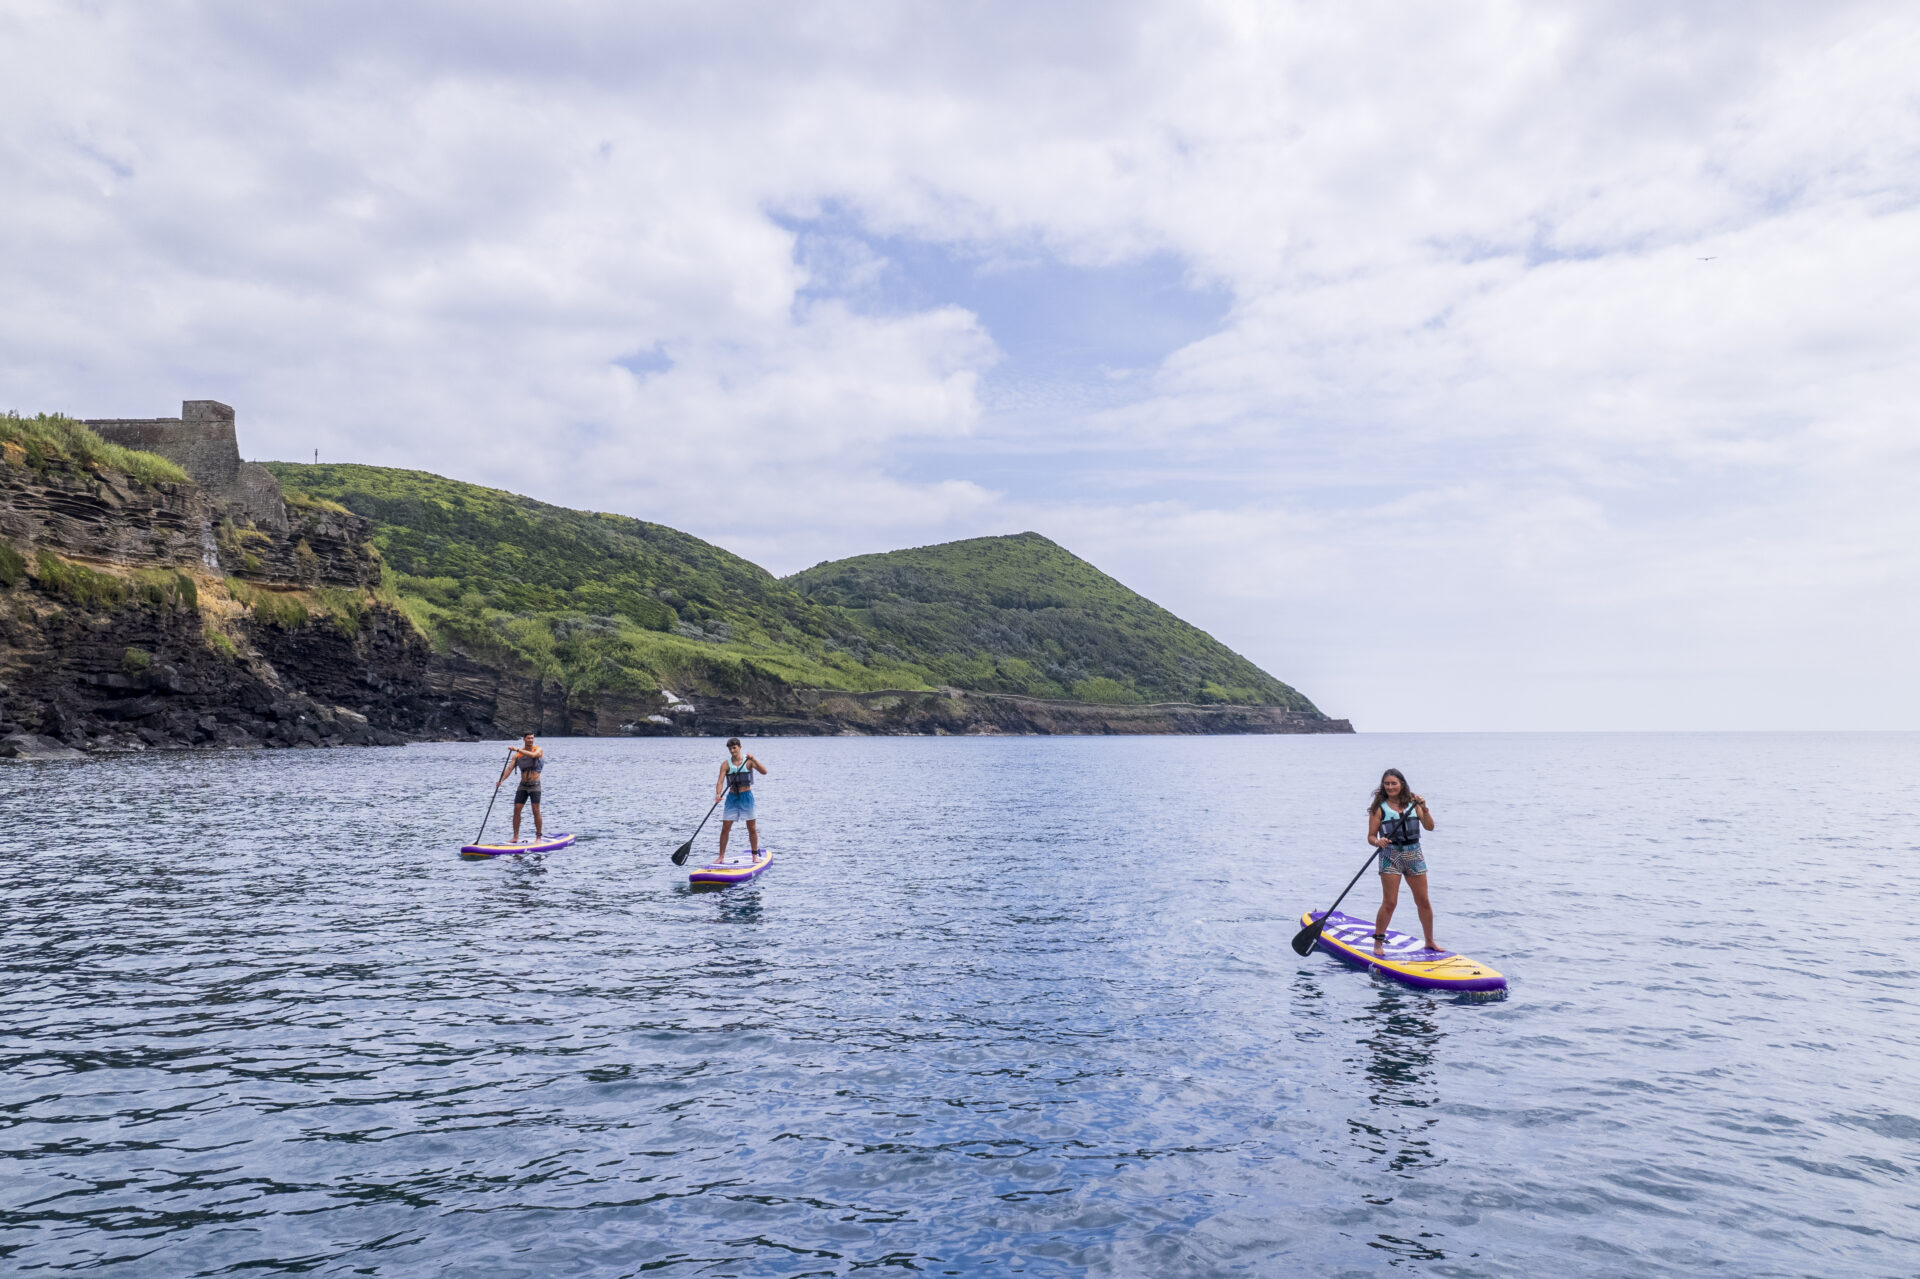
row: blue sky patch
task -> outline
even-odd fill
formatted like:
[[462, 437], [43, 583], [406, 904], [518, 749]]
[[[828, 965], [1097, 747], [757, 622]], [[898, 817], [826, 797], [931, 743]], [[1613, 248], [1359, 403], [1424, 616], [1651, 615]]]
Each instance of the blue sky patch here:
[[1065, 398], [1111, 403], [1126, 384], [1155, 369], [1169, 354], [1222, 328], [1233, 300], [1228, 289], [1196, 281], [1182, 260], [1169, 252], [1102, 266], [1079, 266], [1041, 248], [990, 252], [978, 247], [872, 233], [844, 212], [831, 209], [815, 218], [778, 220], [796, 236], [796, 258], [811, 277], [798, 302], [834, 298], [868, 314], [896, 314], [954, 304], [975, 314], [1004, 355], [988, 377], [985, 395], [990, 408], [1031, 398], [1015, 388], [1040, 387]]

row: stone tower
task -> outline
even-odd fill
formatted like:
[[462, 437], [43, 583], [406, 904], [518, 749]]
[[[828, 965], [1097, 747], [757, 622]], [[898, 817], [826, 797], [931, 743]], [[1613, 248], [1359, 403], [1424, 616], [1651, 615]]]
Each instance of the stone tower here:
[[161, 455], [181, 466], [217, 507], [234, 517], [263, 529], [286, 530], [286, 510], [278, 481], [260, 465], [242, 461], [238, 451], [234, 408], [214, 400], [187, 400], [179, 418], [85, 420], [85, 424], [110, 443]]

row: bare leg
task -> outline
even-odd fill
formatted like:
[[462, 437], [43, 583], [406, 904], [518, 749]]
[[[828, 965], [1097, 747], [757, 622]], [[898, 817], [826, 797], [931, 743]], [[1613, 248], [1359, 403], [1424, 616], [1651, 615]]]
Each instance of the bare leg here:
[[1440, 946], [1434, 939], [1434, 917], [1429, 898], [1427, 876], [1422, 874], [1408, 877], [1407, 881], [1414, 897], [1427, 948], [1431, 950], [1441, 950]]
[[759, 849], [759, 843], [757, 831], [757, 819], [748, 819], [746, 823], [748, 828], [750, 843], [750, 850], [757, 856]]
[[523, 807], [522, 803], [516, 803], [513, 808], [512, 821], [512, 842], [519, 843]]
[[725, 863], [727, 847], [733, 823], [732, 821], [722, 821], [719, 840], [719, 852], [717, 860]]
[[1395, 911], [1402, 877], [1397, 873], [1381, 873], [1380, 877], [1382, 888], [1382, 904], [1376, 918], [1375, 937], [1373, 941], [1373, 952], [1376, 957], [1384, 957], [1384, 941], [1379, 935], [1385, 933]]
[[538, 801], [533, 801], [532, 806], [535, 828], [535, 836], [536, 840], [543, 838], [543, 825], [540, 805]]

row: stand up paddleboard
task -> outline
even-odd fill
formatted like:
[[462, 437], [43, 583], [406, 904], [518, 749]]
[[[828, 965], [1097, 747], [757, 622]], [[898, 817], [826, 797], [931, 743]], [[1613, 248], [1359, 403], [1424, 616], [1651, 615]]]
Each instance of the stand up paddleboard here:
[[575, 834], [563, 833], [526, 843], [469, 844], [460, 849], [461, 856], [476, 858], [549, 852], [567, 847], [575, 842]]
[[770, 849], [760, 849], [750, 863], [737, 861], [722, 863], [711, 863], [691, 870], [689, 877], [690, 883], [696, 885], [731, 885], [750, 881], [756, 878], [770, 866], [773, 856]]
[[[1487, 965], [1447, 950], [1428, 950], [1417, 937], [1391, 930], [1385, 932], [1384, 958], [1373, 955], [1373, 922], [1334, 911], [1317, 941], [1318, 948], [1356, 966], [1373, 970], [1420, 989], [1478, 993], [1505, 991], [1507, 978]], [[1326, 912], [1310, 911], [1301, 916], [1302, 927], [1321, 919]]]

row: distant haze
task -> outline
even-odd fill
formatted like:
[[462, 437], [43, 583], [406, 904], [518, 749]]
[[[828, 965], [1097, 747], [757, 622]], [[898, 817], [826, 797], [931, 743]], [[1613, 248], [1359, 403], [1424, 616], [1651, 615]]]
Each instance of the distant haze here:
[[0, 407], [100, 417], [173, 415], [184, 397], [231, 403], [248, 456], [407, 466], [678, 526], [786, 574], [830, 557], [1034, 528], [1224, 641], [1358, 729], [1898, 728], [1920, 726], [1920, 513], [1920, 94], [1920, 8], [1895, 4], [893, 4], [91, 3], [25, 0], [0, 9], [9, 85], [0, 125]]

